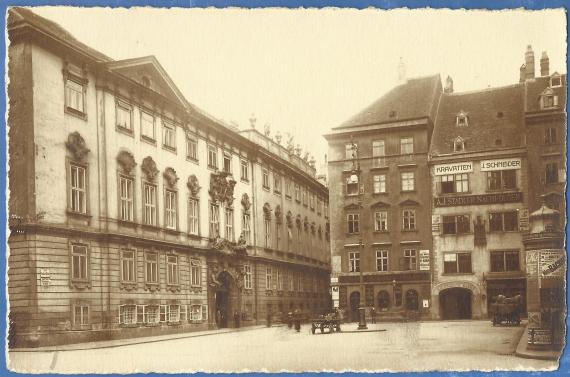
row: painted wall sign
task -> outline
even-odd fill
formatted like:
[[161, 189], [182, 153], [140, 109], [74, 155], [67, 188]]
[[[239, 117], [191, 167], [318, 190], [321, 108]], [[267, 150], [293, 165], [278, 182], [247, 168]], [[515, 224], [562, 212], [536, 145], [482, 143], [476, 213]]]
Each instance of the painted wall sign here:
[[566, 262], [565, 258], [564, 251], [560, 250], [542, 250], [540, 253], [540, 267], [541, 277], [545, 278], [554, 277], [559, 277], [563, 278], [565, 276], [566, 268], [565, 269]]
[[480, 162], [480, 170], [483, 171], [509, 170], [521, 169], [521, 158], [512, 158], [510, 159], [504, 159], [484, 160]]
[[423, 308], [429, 308], [429, 300], [427, 299], [423, 299]]
[[473, 172], [473, 162], [463, 162], [459, 163], [447, 164], [434, 165], [434, 175], [438, 176], [451, 174], [464, 173], [468, 173]]
[[538, 259], [540, 251], [536, 250], [527, 250], [526, 253], [526, 273], [528, 277], [533, 277], [536, 279], [538, 275]]
[[438, 197], [434, 198], [434, 207], [440, 207], [456, 206], [477, 205], [494, 204], [505, 203], [511, 203], [522, 202], [523, 198], [522, 192], [514, 192], [512, 193], [501, 193], [493, 194], [475, 195], [451, 197]]
[[39, 278], [41, 287], [49, 287], [51, 283], [51, 277], [49, 269], [40, 269]]
[[425, 271], [429, 271], [430, 269], [430, 251], [428, 250], [419, 250], [419, 270]]
[[519, 211], [519, 229], [521, 232], [528, 231], [529, 229], [529, 210], [526, 208], [524, 208]]

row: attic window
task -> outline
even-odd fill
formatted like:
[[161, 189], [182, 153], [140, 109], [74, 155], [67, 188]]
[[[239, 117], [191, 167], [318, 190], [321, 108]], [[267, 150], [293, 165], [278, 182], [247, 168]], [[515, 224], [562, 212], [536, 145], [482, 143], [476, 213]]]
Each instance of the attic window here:
[[392, 118], [396, 116], [396, 111], [393, 110], [389, 112], [389, 117]]
[[550, 79], [550, 87], [559, 87], [562, 85], [561, 78], [561, 77], [557, 75], [553, 75]]
[[456, 117], [456, 125], [460, 127], [464, 127], [468, 126], [468, 117], [466, 113], [462, 112], [460, 112]]
[[460, 152], [464, 151], [465, 147], [465, 141], [460, 137], [459, 137], [455, 139], [453, 143], [454, 143], [454, 152]]
[[502, 113], [504, 112], [500, 111], [498, 112], [497, 113], [497, 118], [502, 118], [504, 114]]
[[558, 97], [551, 88], [547, 88], [540, 94], [539, 99], [540, 108], [543, 109], [550, 109], [558, 107]]
[[147, 76], [142, 76], [142, 83], [145, 87], [150, 88], [150, 78]]

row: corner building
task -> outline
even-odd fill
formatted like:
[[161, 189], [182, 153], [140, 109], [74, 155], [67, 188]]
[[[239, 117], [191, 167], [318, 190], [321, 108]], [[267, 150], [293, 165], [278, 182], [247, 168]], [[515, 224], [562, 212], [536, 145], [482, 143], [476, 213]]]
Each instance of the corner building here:
[[[58, 25], [22, 8], [12, 8], [8, 16], [9, 53], [8, 120], [9, 152], [9, 235], [8, 288], [10, 307], [10, 345], [28, 347], [152, 335], [261, 323], [285, 310], [300, 308], [309, 313], [325, 311], [329, 301], [328, 189], [316, 180], [314, 163], [256, 131], [241, 134], [189, 103], [153, 56], [116, 61], [79, 42]], [[307, 207], [287, 197], [287, 184], [273, 185], [285, 177], [307, 195]], [[302, 239], [294, 238], [295, 219], [300, 219]]]

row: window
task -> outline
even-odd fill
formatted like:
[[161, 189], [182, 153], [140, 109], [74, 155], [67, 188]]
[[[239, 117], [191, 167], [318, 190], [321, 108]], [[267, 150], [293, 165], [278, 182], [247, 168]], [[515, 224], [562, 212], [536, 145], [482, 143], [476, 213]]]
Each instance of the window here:
[[198, 161], [198, 144], [197, 140], [193, 138], [187, 137], [186, 140], [186, 158], [194, 161]]
[[124, 282], [132, 283], [136, 282], [136, 272], [135, 267], [136, 263], [135, 256], [135, 251], [131, 250], [122, 250], [120, 255], [121, 267], [121, 280]]
[[562, 85], [562, 81], [560, 76], [552, 76], [550, 79], [550, 87], [559, 87]]
[[175, 127], [173, 124], [163, 121], [163, 146], [169, 149], [174, 150], [176, 149], [175, 132]]
[[85, 97], [84, 85], [77, 81], [67, 78], [65, 85], [65, 101], [66, 109], [74, 111], [83, 114], [85, 113]]
[[286, 198], [291, 198], [291, 180], [285, 178], [285, 194]]
[[461, 174], [449, 175], [445, 175], [441, 176], [440, 181], [440, 191], [442, 194], [455, 193], [462, 193], [469, 192], [469, 176], [466, 172]]
[[179, 269], [178, 264], [178, 257], [173, 255], [167, 255], [167, 284], [171, 285], [175, 285], [179, 284], [179, 277], [178, 273]]
[[520, 267], [519, 250], [511, 250], [509, 251], [491, 251], [490, 256], [491, 268], [491, 272], [499, 272], [520, 271]]
[[462, 234], [470, 232], [470, 219], [468, 215], [457, 215], [455, 216], [443, 216], [442, 220], [443, 222], [443, 234]]
[[242, 231], [245, 239], [248, 244], [252, 243], [251, 242], [250, 218], [250, 215], [251, 214], [243, 212], [245, 213], [242, 213]]
[[467, 252], [461, 252], [457, 253], [444, 253], [444, 273], [472, 273], [471, 258], [471, 253]]
[[225, 211], [225, 236], [228, 241], [232, 241], [233, 243], [234, 237], [234, 227], [233, 210], [230, 208], [226, 208]]
[[168, 308], [168, 322], [177, 323], [175, 322], [180, 322], [180, 305], [169, 305]]
[[405, 249], [404, 252], [404, 270], [416, 270], [417, 266], [417, 263], [416, 250], [412, 249]]
[[550, 127], [549, 127], [545, 129], [545, 144], [555, 144], [557, 143], [556, 128]]
[[358, 252], [348, 252], [349, 270], [349, 272], [359, 272], [360, 270], [360, 253]]
[[403, 154], [413, 154], [414, 152], [414, 142], [413, 137], [407, 137], [405, 138], [401, 138], [400, 141], [400, 153]]
[[145, 277], [146, 283], [153, 284], [158, 284], [158, 254], [155, 252], [146, 252], [145, 255]]
[[322, 200], [319, 196], [317, 199], [317, 214], [320, 215], [322, 214]]
[[133, 325], [137, 323], [137, 306], [135, 305], [120, 305], [119, 308], [119, 324], [126, 325]]
[[220, 235], [219, 234], [219, 206], [215, 204], [211, 203], [210, 206], [210, 228], [209, 230], [210, 238], [215, 238]]
[[74, 305], [73, 310], [73, 324], [76, 326], [88, 325], [89, 323], [89, 306], [87, 305]]
[[133, 195], [133, 187], [134, 183], [132, 179], [120, 175], [119, 179], [120, 201], [120, 219], [123, 221], [127, 221], [131, 222], [134, 221]]
[[387, 232], [388, 230], [388, 215], [387, 211], [378, 211], [374, 213], [374, 221], [375, 231], [383, 232]]
[[240, 160], [241, 179], [241, 180], [245, 181], [249, 181], [249, 176], [248, 161], [246, 160]]
[[160, 305], [159, 318], [159, 322], [163, 323], [167, 322], [167, 312], [168, 306], [166, 305]]
[[191, 308], [191, 320], [196, 321], [202, 320], [202, 309], [201, 305], [192, 305]]
[[143, 111], [141, 113], [141, 133], [142, 137], [147, 138], [153, 141], [155, 140], [155, 119], [153, 115]]
[[70, 164], [70, 210], [74, 212], [81, 213], [87, 213], [86, 199], [86, 168], [75, 164]]
[[275, 173], [274, 174], [274, 192], [278, 194], [282, 193], [281, 192], [281, 178], [279, 174]]
[[282, 271], [278, 268], [276, 270], [277, 289], [279, 291], [283, 291], [283, 275]]
[[227, 152], [224, 152], [223, 155], [223, 171], [230, 174], [232, 173], [232, 169], [231, 167], [232, 161], [231, 154]]
[[468, 126], [468, 117], [465, 113], [461, 112], [456, 116], [456, 125], [459, 127], [463, 127]]
[[189, 221], [188, 226], [188, 230], [190, 234], [197, 235], [199, 234], [199, 201], [191, 197], [188, 202], [188, 217]]
[[465, 142], [463, 139], [459, 138], [458, 138], [454, 140], [454, 150], [455, 152], [459, 152], [464, 151], [465, 147]]
[[385, 156], [385, 144], [384, 140], [376, 140], [372, 141], [372, 156], [375, 157], [381, 157]]
[[351, 176], [346, 179], [346, 192], [348, 196], [351, 196], [358, 195], [359, 188], [359, 184], [358, 177], [356, 176]]
[[265, 218], [264, 220], [265, 234], [265, 246], [266, 248], [270, 248], [271, 246], [271, 223], [270, 219]]
[[376, 194], [382, 193], [386, 193], [386, 175], [374, 175], [373, 178], [373, 192]]
[[308, 206], [308, 191], [306, 187], [302, 187], [302, 201], [304, 206]]
[[551, 163], [547, 163], [546, 165], [545, 174], [545, 183], [547, 184], [551, 184], [558, 183], [559, 181], [559, 174], [558, 165], [555, 161]]
[[83, 245], [75, 245], [75, 244], [71, 246], [71, 262], [72, 280], [88, 280], [89, 276], [88, 275], [88, 256], [89, 258], [87, 246]]
[[158, 305], [146, 305], [144, 308], [144, 322], [148, 324], [154, 324], [159, 323], [160, 319], [160, 314], [159, 310], [160, 310]]
[[247, 264], [245, 264], [244, 267], [244, 274], [245, 272], [244, 279], [244, 285], [245, 289], [251, 289], [253, 288], [252, 281], [252, 272], [251, 265]]
[[347, 218], [348, 232], [350, 234], [354, 234], [359, 233], [359, 214], [347, 214]]
[[145, 183], [143, 184], [144, 198], [144, 224], [156, 226], [157, 225], [156, 216], [156, 210], [157, 212], [156, 203], [156, 186]]
[[379, 271], [388, 271], [388, 250], [377, 250], [376, 253], [376, 270]]
[[558, 96], [556, 95], [544, 95], [542, 96], [541, 97], [541, 104], [542, 109], [545, 109], [554, 108], [558, 106]]
[[[353, 159], [353, 152], [354, 154], [353, 148], [353, 144], [349, 144], [351, 143], [345, 145], [345, 159], [348, 160]], [[356, 143], [355, 142], [356, 148], [356, 149], [358, 148]]]
[[491, 171], [487, 172], [488, 190], [493, 190], [516, 189], [517, 187], [516, 170], [501, 170], [497, 171]]
[[296, 183], [295, 183], [294, 187], [295, 191], [295, 200], [298, 202], [302, 201], [301, 200], [300, 185]]
[[269, 265], [266, 269], [266, 290], [272, 290], [273, 286], [273, 280], [272, 269]]
[[127, 131], [132, 132], [132, 109], [130, 105], [121, 101], [116, 101], [116, 126]]
[[314, 210], [315, 208], [315, 195], [313, 193], [309, 192], [309, 206], [311, 210]]
[[265, 168], [263, 168], [262, 171], [262, 187], [268, 190], [270, 189], [269, 176], [269, 170]]
[[414, 172], [402, 172], [401, 175], [401, 185], [402, 191], [414, 191], [415, 187], [415, 181]]
[[180, 322], [183, 322], [187, 320], [187, 306], [185, 305], [180, 305], [180, 318], [179, 316]]
[[190, 282], [191, 286], [201, 286], [201, 266], [200, 261], [196, 260], [191, 260], [190, 263]]
[[208, 145], [208, 167], [211, 168], [216, 169], [218, 168], [217, 155], [217, 148], [216, 146]]
[[416, 228], [416, 215], [415, 210], [403, 210], [402, 215], [403, 225], [402, 223], [403, 228], [401, 228], [405, 231], [409, 231], [417, 229]]
[[275, 234], [276, 242], [276, 249], [279, 250], [281, 245], [281, 240], [282, 224], [278, 222], [276, 222], [276, 230]]
[[489, 223], [490, 231], [493, 232], [514, 231], [518, 231], [518, 215], [516, 211], [510, 211], [512, 212], [492, 213], [489, 214]]
[[177, 194], [175, 191], [165, 190], [165, 224], [166, 228], [171, 229], [177, 229]]

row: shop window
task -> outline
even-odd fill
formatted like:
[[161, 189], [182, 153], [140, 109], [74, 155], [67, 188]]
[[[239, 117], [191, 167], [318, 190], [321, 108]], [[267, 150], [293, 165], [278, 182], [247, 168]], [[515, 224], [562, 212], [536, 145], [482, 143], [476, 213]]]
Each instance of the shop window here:
[[380, 311], [382, 311], [387, 310], [390, 306], [390, 296], [388, 292], [383, 290], [379, 292], [378, 297], [378, 307]]
[[489, 213], [489, 227], [491, 232], [497, 232], [518, 231], [518, 215], [516, 211], [509, 211], [511, 212]]
[[443, 229], [443, 234], [462, 234], [470, 232], [470, 219], [468, 215], [455, 215], [453, 216], [443, 216], [442, 218], [443, 226], [442, 231]]
[[460, 193], [464, 193], [469, 192], [469, 174], [465, 173], [461, 173], [463, 174], [444, 175], [440, 177], [440, 185], [439, 190], [441, 194]]
[[520, 271], [520, 266], [519, 253], [518, 249], [513, 251], [491, 251], [490, 256], [491, 268], [491, 272], [499, 272]]
[[517, 188], [516, 170], [501, 170], [497, 171], [491, 171], [487, 172], [487, 178], [488, 190], [512, 190]]
[[444, 253], [444, 273], [472, 273], [471, 258], [471, 253], [463, 252], [458, 253]]
[[419, 296], [417, 291], [412, 289], [407, 291], [406, 292], [406, 309], [411, 311], [415, 311], [419, 310]]

